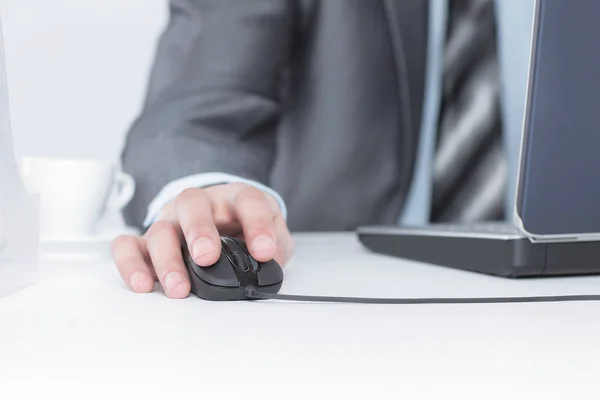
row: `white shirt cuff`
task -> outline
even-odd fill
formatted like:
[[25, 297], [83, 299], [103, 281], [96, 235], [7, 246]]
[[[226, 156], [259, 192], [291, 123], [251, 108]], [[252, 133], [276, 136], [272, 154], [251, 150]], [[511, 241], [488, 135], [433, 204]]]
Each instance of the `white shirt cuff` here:
[[287, 210], [286, 205], [281, 196], [274, 190], [258, 182], [229, 174], [217, 172], [195, 174], [184, 177], [171, 182], [164, 187], [149, 205], [144, 223], [144, 227], [150, 226], [155, 220], [162, 208], [168, 203], [174, 199], [182, 192], [186, 189], [195, 187], [200, 188], [213, 185], [237, 182], [245, 183], [257, 188], [274, 197], [278, 203], [284, 219], [287, 219]]

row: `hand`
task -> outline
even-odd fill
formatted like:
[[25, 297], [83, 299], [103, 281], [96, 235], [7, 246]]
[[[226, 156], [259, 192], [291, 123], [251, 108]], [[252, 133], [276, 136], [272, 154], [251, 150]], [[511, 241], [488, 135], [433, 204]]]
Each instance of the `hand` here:
[[251, 186], [241, 183], [231, 183], [202, 189], [187, 189], [174, 200], [163, 208], [156, 221], [142, 237], [125, 235], [117, 237], [113, 242], [111, 248], [112, 256], [122, 277], [132, 290], [139, 293], [145, 293], [153, 291], [155, 280], [159, 281], [167, 296], [171, 298], [186, 298], [190, 292], [190, 285], [188, 273], [184, 265], [181, 250], [181, 244], [184, 239], [192, 256], [198, 265], [204, 267], [212, 265], [219, 260], [221, 247], [220, 235], [240, 237], [245, 240], [252, 256], [260, 263], [275, 259], [283, 268], [293, 253], [293, 240], [276, 200], [271, 196]]

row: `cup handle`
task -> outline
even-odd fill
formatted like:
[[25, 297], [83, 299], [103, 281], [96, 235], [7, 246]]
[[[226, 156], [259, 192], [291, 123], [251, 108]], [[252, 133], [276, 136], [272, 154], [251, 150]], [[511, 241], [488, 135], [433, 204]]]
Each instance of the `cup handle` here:
[[112, 195], [107, 205], [107, 209], [114, 210], [120, 210], [124, 208], [132, 199], [135, 191], [135, 181], [132, 176], [121, 171], [117, 171], [115, 179], [115, 183]]

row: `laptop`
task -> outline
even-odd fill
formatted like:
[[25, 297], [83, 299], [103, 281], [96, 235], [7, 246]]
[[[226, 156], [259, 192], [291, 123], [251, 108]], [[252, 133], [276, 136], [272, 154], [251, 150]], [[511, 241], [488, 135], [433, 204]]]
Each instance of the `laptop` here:
[[600, 273], [600, 54], [597, 43], [600, 36], [600, 2], [596, 0], [563, 1], [536, 0], [535, 7], [525, 114], [519, 161], [516, 196], [512, 223], [480, 223], [467, 225], [435, 224], [423, 227], [363, 226], [357, 232], [360, 242], [374, 252], [415, 261], [511, 278], [593, 274]]

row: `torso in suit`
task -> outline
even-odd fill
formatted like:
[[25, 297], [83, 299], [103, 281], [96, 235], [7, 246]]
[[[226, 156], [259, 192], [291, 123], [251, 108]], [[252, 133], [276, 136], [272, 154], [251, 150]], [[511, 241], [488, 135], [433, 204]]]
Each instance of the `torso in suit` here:
[[[437, 116], [436, 91], [445, 20], [445, 1], [403, 0], [251, 0], [171, 0], [171, 21], [160, 41], [145, 108], [130, 131], [123, 155], [123, 168], [137, 179], [137, 192], [125, 215], [128, 224], [141, 226], [149, 204], [168, 182], [197, 173], [220, 171], [264, 183], [278, 192], [286, 203], [290, 230], [348, 230], [364, 224], [426, 223], [428, 216], [428, 167]], [[501, 59], [521, 78], [503, 91], [510, 106], [503, 111], [517, 121], [524, 103], [529, 37], [520, 36]], [[520, 16], [524, 24], [510, 29], [530, 34], [531, 5], [526, 0], [500, 0], [497, 4]], [[518, 152], [519, 126], [506, 124], [510, 154]], [[497, 14], [506, 20], [506, 9]]]

